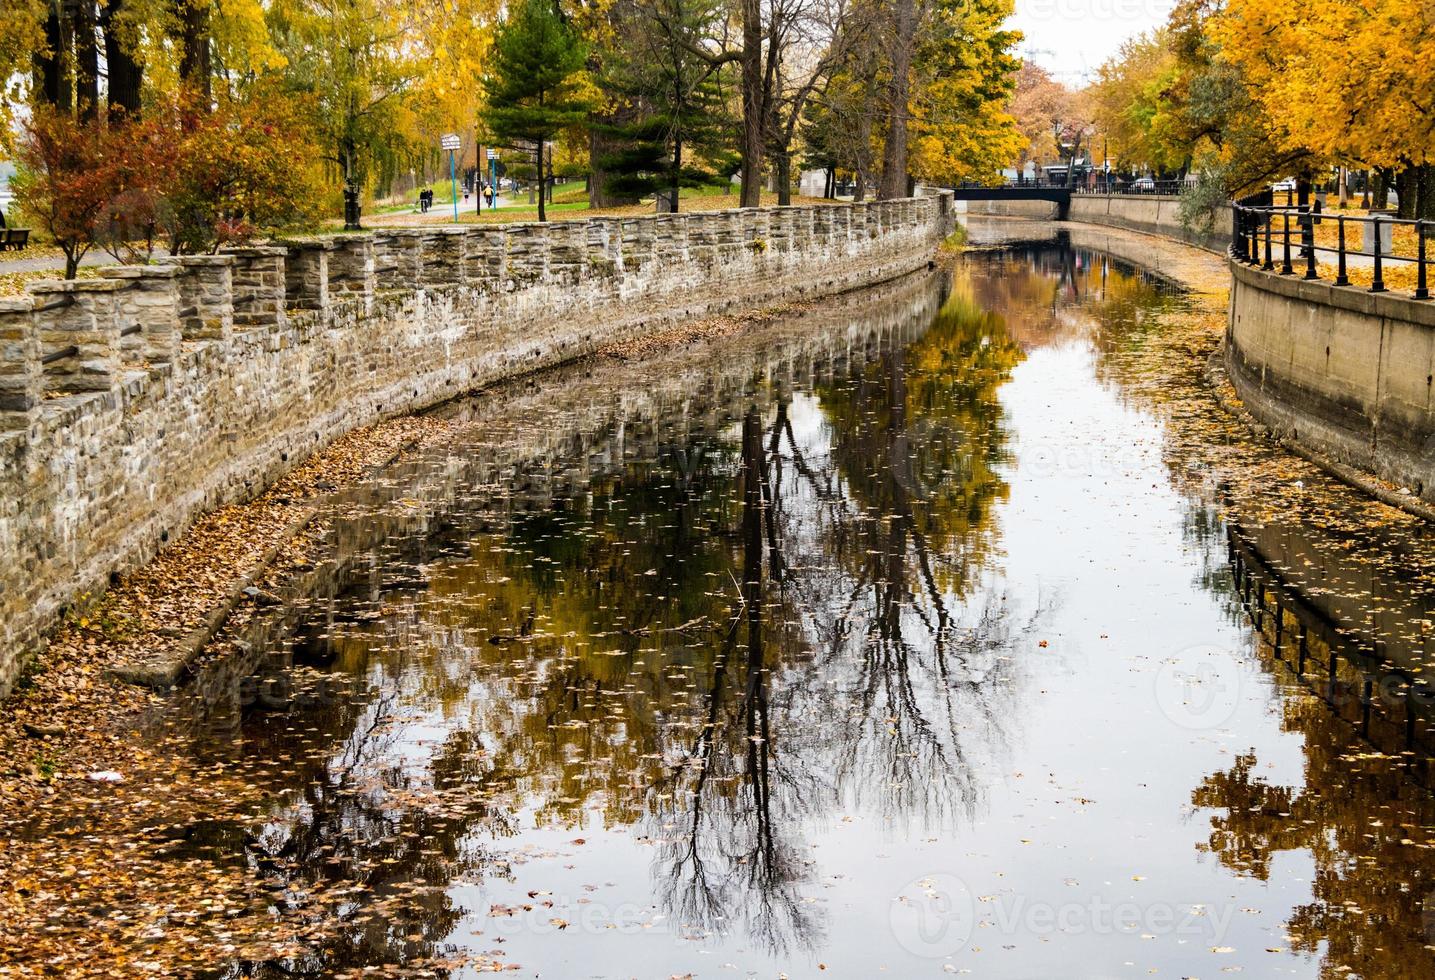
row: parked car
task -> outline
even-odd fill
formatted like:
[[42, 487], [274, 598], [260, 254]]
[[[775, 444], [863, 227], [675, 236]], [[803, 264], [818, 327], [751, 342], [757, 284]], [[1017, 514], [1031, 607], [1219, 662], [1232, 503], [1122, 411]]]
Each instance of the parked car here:
[[1287, 178], [1272, 184], [1272, 189], [1277, 192], [1291, 192], [1296, 190], [1297, 184], [1295, 178]]
[[1139, 177], [1134, 181], [1131, 186], [1132, 191], [1136, 193], [1155, 193], [1156, 189], [1156, 184], [1153, 178], [1149, 177]]

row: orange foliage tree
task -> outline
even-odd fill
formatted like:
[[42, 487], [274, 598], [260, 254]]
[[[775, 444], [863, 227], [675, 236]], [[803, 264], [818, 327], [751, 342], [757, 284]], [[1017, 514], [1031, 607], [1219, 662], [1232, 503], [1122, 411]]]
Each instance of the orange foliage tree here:
[[302, 111], [292, 100], [258, 98], [222, 104], [209, 112], [188, 96], [151, 108], [142, 119], [84, 120], [41, 106], [24, 122], [15, 147], [15, 192], [25, 211], [41, 223], [66, 255], [65, 277], [73, 278], [80, 261], [94, 246], [104, 248], [123, 262], [148, 259], [156, 237], [162, 237], [173, 254], [205, 252], [316, 219], [322, 200], [320, 160]]

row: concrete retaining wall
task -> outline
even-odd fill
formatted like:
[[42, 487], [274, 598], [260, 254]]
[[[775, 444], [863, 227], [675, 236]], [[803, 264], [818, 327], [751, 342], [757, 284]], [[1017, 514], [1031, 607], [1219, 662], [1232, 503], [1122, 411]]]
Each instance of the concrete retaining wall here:
[[165, 266], [115, 269], [104, 279], [32, 284], [29, 297], [0, 301], [0, 693], [9, 689], [25, 659], [68, 606], [149, 557], [209, 508], [251, 496], [303, 459], [353, 427], [427, 407], [508, 376], [574, 359], [609, 343], [720, 312], [819, 297], [891, 279], [924, 264], [955, 222], [950, 193], [927, 197], [829, 207], [774, 208], [522, 225], [401, 229], [179, 259]]
[[[1114, 227], [1172, 238], [1224, 255], [1229, 245], [1232, 217], [1229, 207], [1219, 208], [1209, 229], [1187, 229], [1180, 222], [1178, 196], [1074, 194], [1071, 200], [1069, 221]], [[970, 215], [1043, 219], [1055, 219], [1058, 211], [1057, 204], [1038, 201], [972, 201], [957, 203], [958, 209]]]
[[1230, 207], [1219, 208], [1209, 229], [1188, 229], [1181, 224], [1179, 212], [1179, 198], [1149, 195], [1112, 195], [1078, 194], [1072, 197], [1070, 220], [1115, 227], [1168, 237], [1224, 255], [1229, 247], [1232, 223]]
[[1233, 280], [1225, 358], [1230, 379], [1252, 415], [1279, 434], [1343, 463], [1357, 466], [1410, 489], [1427, 501], [1435, 501], [1435, 321], [1435, 303], [1273, 274], [1232, 260]]

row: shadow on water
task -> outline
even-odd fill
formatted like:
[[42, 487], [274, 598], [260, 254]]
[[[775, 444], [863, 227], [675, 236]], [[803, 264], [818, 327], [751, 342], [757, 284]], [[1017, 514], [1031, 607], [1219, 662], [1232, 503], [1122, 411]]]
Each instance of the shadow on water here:
[[[1057, 675], [1023, 655], [1063, 612], [1060, 593], [1009, 580], [1003, 522], [1027, 473], [1001, 392], [1040, 350], [1089, 351], [1093, 381], [1138, 404], [1116, 362], [1138, 351], [1187, 300], [1170, 281], [1063, 238], [1012, 240], [939, 271], [690, 353], [630, 364], [590, 363], [524, 381], [447, 409], [456, 426], [448, 444], [384, 470], [324, 514], [325, 535], [278, 606], [246, 625], [233, 655], [213, 661], [154, 723], [205, 760], [265, 759], [270, 805], [250, 823], [215, 826], [198, 817], [165, 832], [175, 858], [247, 862], [279, 917], [296, 924], [292, 958], [225, 964], [221, 976], [324, 976], [388, 964], [443, 974], [504, 963], [666, 976], [698, 944], [803, 969], [854, 926], [850, 914], [826, 901], [835, 828], [860, 817], [882, 830], [860, 844], [875, 882], [883, 847], [975, 835], [993, 806], [992, 777], [1013, 770]], [[1289, 785], [1267, 780], [1254, 747], [1181, 800], [1145, 804], [1164, 821], [1194, 805], [1212, 824], [1202, 848], [1234, 878], [1268, 882], [1278, 851], [1307, 853], [1316, 867], [1311, 899], [1288, 907], [1289, 948], [1369, 976], [1428, 976], [1429, 791], [1429, 696], [1420, 676], [1429, 646], [1430, 588], [1353, 548], [1310, 542], [1322, 532], [1244, 522], [1210, 483], [1182, 484], [1181, 520], [1198, 592], [1251, 617], [1252, 658], [1276, 685], [1283, 730], [1301, 738], [1305, 778]], [[892, 946], [882, 892], [876, 915], [857, 924], [873, 946]], [[578, 947], [573, 959], [547, 960], [559, 933]], [[1113, 719], [1145, 712], [1111, 693]], [[1189, 459], [1166, 459], [1171, 472], [1200, 469]], [[606, 935], [631, 943], [616, 960]]]

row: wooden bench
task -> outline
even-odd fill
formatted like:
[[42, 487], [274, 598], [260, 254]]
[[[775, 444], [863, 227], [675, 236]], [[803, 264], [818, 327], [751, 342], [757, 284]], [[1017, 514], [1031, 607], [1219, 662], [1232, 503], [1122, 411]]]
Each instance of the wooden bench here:
[[28, 242], [30, 230], [25, 228], [13, 228], [0, 231], [0, 251], [7, 249], [18, 251], [24, 249]]

